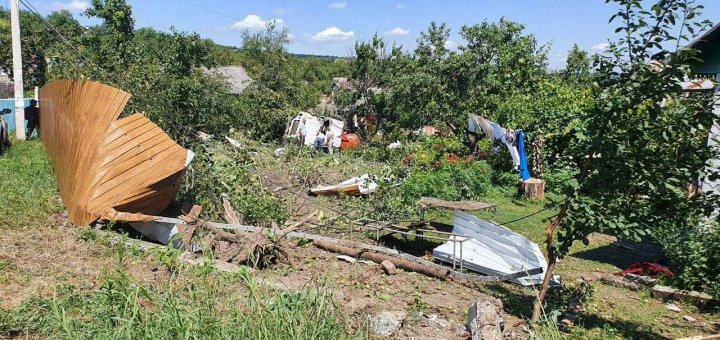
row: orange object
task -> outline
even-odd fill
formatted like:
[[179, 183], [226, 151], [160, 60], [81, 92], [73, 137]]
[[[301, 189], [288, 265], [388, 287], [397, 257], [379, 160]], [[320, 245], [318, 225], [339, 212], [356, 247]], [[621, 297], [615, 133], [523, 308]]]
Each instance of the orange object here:
[[142, 114], [137, 113], [118, 119], [130, 97], [129, 93], [107, 85], [87, 80], [61, 80], [51, 82], [40, 89], [39, 95], [42, 118], [40, 138], [51, 160], [63, 202], [67, 210], [70, 221], [79, 225], [86, 225], [100, 218], [116, 220], [141, 220], [148, 219], [140, 215], [155, 215], [165, 209], [174, 198], [185, 170], [188, 151], [176, 143], [161, 129]]
[[357, 147], [361, 144], [361, 140], [360, 137], [355, 134], [351, 133], [345, 133], [341, 135], [341, 142], [340, 149], [343, 150], [351, 149]]

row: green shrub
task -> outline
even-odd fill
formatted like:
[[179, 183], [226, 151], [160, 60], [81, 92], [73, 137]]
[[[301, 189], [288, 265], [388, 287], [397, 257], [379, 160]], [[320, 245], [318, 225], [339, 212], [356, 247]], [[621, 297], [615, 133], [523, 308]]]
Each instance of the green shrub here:
[[288, 213], [283, 202], [272, 194], [252, 171], [253, 164], [252, 160], [248, 155], [249, 150], [231, 147], [222, 142], [218, 141], [198, 145], [195, 149], [197, 155], [193, 162], [189, 185], [185, 187], [183, 194], [187, 196], [193, 201], [203, 206], [203, 216], [212, 220], [221, 219], [223, 212], [221, 195], [226, 194], [243, 223], [265, 226], [275, 222], [282, 225], [288, 218]]
[[434, 170], [416, 169], [406, 180], [400, 187], [401, 194], [405, 202], [409, 203], [413, 203], [421, 197], [426, 196], [449, 200], [476, 199], [481, 197], [490, 190], [491, 186], [490, 180], [491, 176], [491, 170], [487, 163], [482, 161], [475, 161], [467, 163], [462, 162], [456, 163], [447, 161], [442, 163], [438, 169]]
[[704, 291], [716, 298], [720, 298], [720, 241], [720, 227], [716, 224], [711, 227], [706, 227], [699, 231], [694, 225], [679, 231], [678, 228], [661, 228], [655, 232], [655, 236], [662, 246], [671, 263], [672, 268], [676, 275], [673, 280], [673, 284], [681, 288]]

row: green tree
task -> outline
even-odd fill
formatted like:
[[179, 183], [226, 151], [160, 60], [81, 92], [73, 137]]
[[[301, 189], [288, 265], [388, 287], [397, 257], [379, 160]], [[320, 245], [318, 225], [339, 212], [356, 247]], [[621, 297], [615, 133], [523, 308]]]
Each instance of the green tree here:
[[[543, 300], [558, 257], [564, 256], [575, 241], [589, 242], [588, 235], [597, 232], [638, 239], [659, 229], [678, 229], [697, 224], [699, 217], [708, 209], [708, 201], [688, 199], [684, 189], [689, 182], [704, 175], [705, 163], [714, 153], [707, 145], [707, 138], [713, 117], [707, 96], [683, 96], [678, 80], [685, 77], [689, 64], [698, 52], [687, 48], [671, 53], [665, 43], [675, 40], [680, 27], [704, 27], [699, 18], [700, 7], [690, 0], [660, 0], [645, 12], [640, 0], [613, 0], [620, 8], [610, 21], [620, 20], [617, 31], [622, 36], [617, 42], [611, 43], [608, 51], [595, 59], [594, 105], [587, 116], [585, 134], [567, 153], [574, 161], [579, 175], [573, 189], [562, 202], [558, 215], [547, 229], [548, 269], [534, 309], [533, 320], [538, 320]], [[690, 14], [688, 20], [676, 21], [682, 11]]]
[[566, 80], [578, 84], [584, 84], [588, 82], [590, 78], [590, 67], [591, 61], [588, 52], [580, 49], [578, 45], [574, 44], [568, 55], [565, 68], [562, 73], [565, 79]]

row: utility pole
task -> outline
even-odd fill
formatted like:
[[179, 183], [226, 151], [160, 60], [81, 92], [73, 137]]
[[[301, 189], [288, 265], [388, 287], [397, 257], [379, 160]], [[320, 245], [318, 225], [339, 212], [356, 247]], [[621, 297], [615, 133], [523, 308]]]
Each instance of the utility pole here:
[[15, 108], [15, 121], [16, 137], [21, 140], [26, 140], [24, 109], [24, 92], [22, 66], [21, 42], [20, 37], [19, 8], [19, 4], [18, 0], [9, 0], [10, 4], [11, 20], [12, 51], [13, 57], [13, 78], [14, 86]]

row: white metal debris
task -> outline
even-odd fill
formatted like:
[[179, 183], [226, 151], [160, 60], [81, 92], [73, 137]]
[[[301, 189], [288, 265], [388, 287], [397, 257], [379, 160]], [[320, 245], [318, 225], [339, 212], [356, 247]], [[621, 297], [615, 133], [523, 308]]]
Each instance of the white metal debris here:
[[433, 257], [445, 262], [461, 261], [464, 268], [488, 275], [504, 275], [539, 268], [543, 268], [543, 273], [510, 280], [521, 285], [534, 285], [542, 282], [547, 265], [546, 261], [538, 245], [519, 234], [499, 225], [482, 220], [472, 215], [456, 210], [454, 214], [454, 227], [452, 233], [470, 238], [465, 241], [459, 242], [463, 239], [457, 236], [457, 241], [451, 240], [433, 250]]

